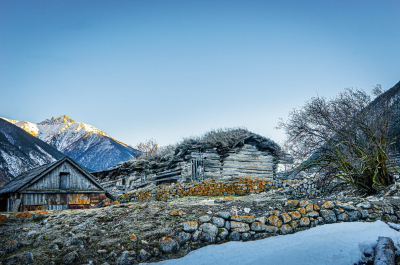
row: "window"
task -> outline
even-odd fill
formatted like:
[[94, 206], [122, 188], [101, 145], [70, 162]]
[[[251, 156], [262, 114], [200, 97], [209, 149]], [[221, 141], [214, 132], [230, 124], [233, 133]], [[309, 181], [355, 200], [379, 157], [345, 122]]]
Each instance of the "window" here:
[[70, 174], [67, 172], [61, 172], [60, 175], [60, 189], [62, 189], [66, 190], [70, 189]]

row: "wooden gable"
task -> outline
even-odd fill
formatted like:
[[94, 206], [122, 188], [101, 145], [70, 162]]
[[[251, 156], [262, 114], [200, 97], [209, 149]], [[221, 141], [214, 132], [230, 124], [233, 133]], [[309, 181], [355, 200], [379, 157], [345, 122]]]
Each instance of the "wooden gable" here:
[[39, 191], [43, 192], [50, 191], [101, 191], [102, 189], [94, 182], [89, 178], [79, 169], [74, 165], [67, 160], [65, 160], [33, 183], [28, 186], [23, 188], [20, 192]]

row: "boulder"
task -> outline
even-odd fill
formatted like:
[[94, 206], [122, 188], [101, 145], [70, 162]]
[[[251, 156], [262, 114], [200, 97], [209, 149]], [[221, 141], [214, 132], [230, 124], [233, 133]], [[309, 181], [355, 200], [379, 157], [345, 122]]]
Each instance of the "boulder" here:
[[139, 252], [138, 259], [138, 261], [142, 262], [146, 261], [151, 258], [151, 254], [146, 251], [143, 249], [142, 248]]
[[72, 251], [74, 252], [71, 252], [65, 255], [62, 259], [63, 264], [70, 264], [74, 262], [75, 260], [79, 258], [79, 256], [77, 252], [76, 251]]
[[236, 231], [234, 231], [230, 233], [227, 239], [230, 241], [240, 241], [240, 233]]
[[178, 236], [178, 240], [180, 244], [181, 245], [182, 245], [189, 241], [191, 237], [191, 234], [189, 233], [184, 232], [180, 232]]
[[118, 258], [116, 263], [114, 264], [117, 265], [131, 265], [135, 263], [136, 255], [135, 251], [124, 251], [119, 258]]
[[159, 247], [162, 252], [168, 254], [173, 253], [177, 253], [179, 250], [179, 246], [178, 242], [172, 239], [167, 237], [163, 237], [159, 242]]
[[229, 231], [225, 228], [220, 228], [218, 231], [218, 236], [219, 236], [221, 240], [225, 240], [228, 236], [229, 235]]
[[212, 222], [216, 227], [221, 228], [225, 226], [225, 220], [223, 218], [217, 217], [213, 217], [212, 220]]
[[320, 213], [323, 218], [324, 218], [324, 222], [327, 223], [335, 223], [337, 220], [336, 216], [334, 212], [330, 210], [321, 210]]
[[198, 222], [194, 221], [188, 221], [183, 223], [183, 229], [185, 232], [189, 232], [190, 233], [196, 231], [198, 227]]
[[28, 263], [33, 263], [34, 261], [33, 254], [31, 252], [28, 252], [24, 253], [24, 254], [22, 258], [22, 264], [25, 265], [30, 264]]
[[215, 214], [216, 217], [220, 217], [226, 220], [228, 220], [230, 217], [231, 216], [229, 212], [219, 212]]
[[201, 235], [202, 241], [204, 241], [210, 243], [215, 243], [218, 232], [218, 228], [214, 225], [209, 223], [205, 223], [200, 226], [201, 231], [202, 231]]

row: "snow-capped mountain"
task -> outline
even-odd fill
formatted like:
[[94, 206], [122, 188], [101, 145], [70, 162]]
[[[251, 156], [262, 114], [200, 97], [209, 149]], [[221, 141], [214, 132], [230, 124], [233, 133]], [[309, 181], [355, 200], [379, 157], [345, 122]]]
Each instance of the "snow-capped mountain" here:
[[64, 115], [57, 118], [47, 119], [37, 124], [32, 123], [25, 121], [19, 121], [1, 118], [23, 129], [27, 132], [52, 146], [66, 155], [70, 157], [88, 169], [95, 171], [104, 169], [113, 166], [122, 161], [129, 160], [140, 154], [140, 151], [112, 138], [104, 132], [91, 125], [85, 124], [80, 122], [76, 122], [67, 116]]
[[25, 131], [1, 119], [0, 120], [0, 181], [8, 181], [17, 176], [23, 172], [35, 167], [52, 162], [64, 157], [64, 154], [42, 141], [34, 137]]

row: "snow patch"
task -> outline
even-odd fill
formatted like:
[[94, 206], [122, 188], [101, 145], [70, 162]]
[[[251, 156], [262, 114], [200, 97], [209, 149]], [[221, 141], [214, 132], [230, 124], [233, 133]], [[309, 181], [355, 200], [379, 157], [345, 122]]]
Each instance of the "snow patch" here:
[[293, 264], [300, 265], [313, 265], [317, 264], [332, 265], [345, 265], [357, 263], [362, 259], [364, 253], [371, 253], [376, 245], [379, 236], [391, 237], [397, 246], [400, 242], [400, 233], [390, 227], [382, 221], [378, 221], [371, 223], [361, 222], [328, 224], [293, 234], [267, 238], [262, 240], [246, 242], [231, 242], [219, 245], [210, 245], [192, 252], [183, 258], [164, 261], [156, 263], [162, 265], [184, 265], [188, 264], [195, 265], [218, 264], [222, 265], [226, 264], [257, 265], [272, 264], [289, 265]]

